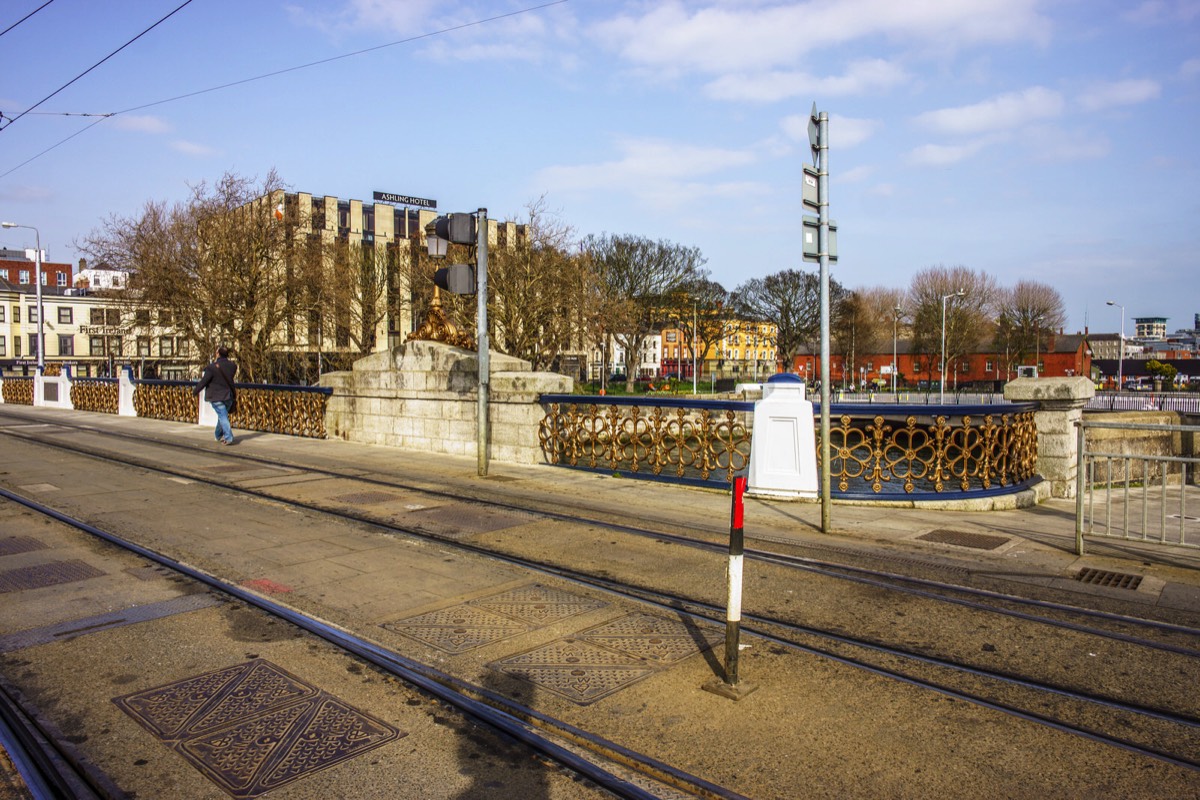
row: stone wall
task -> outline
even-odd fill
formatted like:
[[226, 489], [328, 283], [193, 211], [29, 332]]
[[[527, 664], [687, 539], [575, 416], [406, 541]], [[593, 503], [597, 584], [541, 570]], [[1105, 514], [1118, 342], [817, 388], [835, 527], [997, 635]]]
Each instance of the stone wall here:
[[1089, 379], [1082, 377], [1066, 378], [1020, 378], [1004, 385], [1004, 398], [1010, 402], [1037, 402], [1040, 408], [1035, 412], [1038, 442], [1037, 470], [1051, 485], [1052, 496], [1062, 498], [1075, 497], [1078, 467], [1076, 423], [1082, 419], [1084, 406], [1095, 393], [1095, 386]]
[[[329, 373], [321, 377], [320, 385], [334, 390], [326, 409], [326, 429], [330, 438], [430, 452], [466, 456], [477, 455], [478, 362], [476, 353], [436, 342], [414, 341], [359, 359], [348, 372]], [[545, 462], [538, 441], [538, 426], [544, 412], [537, 400], [542, 393], [570, 393], [574, 389], [573, 379], [553, 373], [533, 372], [526, 361], [493, 352], [489, 354], [489, 458], [504, 462], [532, 464]]]

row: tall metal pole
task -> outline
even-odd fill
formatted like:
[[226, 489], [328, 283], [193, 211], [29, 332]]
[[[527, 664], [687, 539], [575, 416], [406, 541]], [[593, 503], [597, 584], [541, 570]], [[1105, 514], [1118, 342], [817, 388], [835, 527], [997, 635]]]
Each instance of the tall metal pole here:
[[489, 433], [488, 422], [490, 374], [487, 311], [487, 263], [488, 227], [487, 208], [479, 208], [477, 220], [477, 329], [478, 366], [477, 457], [478, 475], [482, 477], [488, 475], [488, 445]]
[[946, 303], [949, 298], [954, 297], [961, 297], [966, 293], [961, 289], [954, 293], [942, 296], [942, 310], [941, 351], [941, 360], [940, 371], [941, 375], [939, 404], [944, 404], [945, 375], [946, 367]]
[[828, 112], [820, 112], [818, 118], [818, 195], [819, 213], [818, 248], [820, 279], [821, 357], [821, 508], [822, 532], [832, 533], [831, 514], [830, 408], [831, 403], [830, 380], [830, 308], [829, 285], [828, 136]]
[[893, 353], [892, 372], [892, 393], [895, 395], [897, 387], [896, 375], [897, 371], [897, 345], [898, 321], [901, 311], [901, 306], [895, 306], [894, 313]]
[[39, 374], [44, 373], [44, 316], [42, 294], [42, 262], [40, 242], [40, 231], [35, 227], [9, 222], [2, 222], [0, 227], [7, 228], [24, 228], [35, 232], [35, 280], [37, 313], [38, 317], [37, 328], [37, 369]]
[[1121, 309], [1121, 321], [1118, 368], [1118, 378], [1116, 391], [1120, 392], [1123, 388], [1123, 363], [1124, 349], [1125, 329], [1124, 325], [1125, 311], [1125, 307], [1112, 301], [1107, 301], [1106, 304], [1110, 306], [1115, 306]]
[[693, 395], [697, 395], [697, 367], [696, 348], [698, 332], [698, 317], [696, 300], [693, 303], [693, 328], [691, 340], [693, 383]]

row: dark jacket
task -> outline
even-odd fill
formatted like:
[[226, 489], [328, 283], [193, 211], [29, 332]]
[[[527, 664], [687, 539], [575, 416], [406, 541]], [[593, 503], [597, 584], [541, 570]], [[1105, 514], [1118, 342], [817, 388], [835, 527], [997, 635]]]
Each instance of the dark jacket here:
[[198, 395], [207, 388], [206, 398], [208, 402], [223, 402], [227, 403], [234, 398], [234, 379], [238, 366], [227, 358], [219, 358], [215, 361], [206, 366], [199, 381], [194, 388], [194, 393]]

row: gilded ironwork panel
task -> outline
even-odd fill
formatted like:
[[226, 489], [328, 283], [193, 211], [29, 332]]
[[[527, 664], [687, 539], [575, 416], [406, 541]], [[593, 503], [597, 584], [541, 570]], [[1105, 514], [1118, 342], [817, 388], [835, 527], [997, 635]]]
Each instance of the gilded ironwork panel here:
[[138, 383], [134, 392], [134, 406], [138, 417], [183, 422], [198, 423], [198, 404], [190, 385], [182, 384], [162, 385], [156, 384]]
[[[1037, 437], [1033, 411], [993, 412], [975, 408], [969, 413], [884, 413], [842, 414], [832, 421], [830, 432], [831, 481], [840, 493], [901, 494], [981, 491], [1018, 485], [1036, 475]], [[550, 402], [539, 428], [540, 445], [549, 463], [685, 479], [726, 482], [749, 463], [751, 431], [738, 410], [704, 407]], [[817, 429], [818, 461], [820, 457], [820, 433]]]
[[588, 403], [572, 404], [551, 403], [539, 427], [539, 443], [549, 463], [592, 468], [607, 468], [615, 472], [644, 473], [690, 479], [732, 481], [733, 474], [749, 464], [750, 433], [736, 411], [669, 407]]
[[76, 410], [104, 413], [117, 414], [119, 410], [119, 387], [117, 382], [113, 380], [98, 380], [78, 379], [71, 382], [71, 403]]
[[34, 378], [4, 378], [0, 387], [3, 401], [7, 404], [22, 405], [33, 405], [34, 393]]
[[238, 387], [236, 410], [230, 417], [231, 424], [237, 428], [312, 438], [326, 438], [325, 409], [328, 395], [320, 392], [290, 390], [285, 387], [256, 388]]

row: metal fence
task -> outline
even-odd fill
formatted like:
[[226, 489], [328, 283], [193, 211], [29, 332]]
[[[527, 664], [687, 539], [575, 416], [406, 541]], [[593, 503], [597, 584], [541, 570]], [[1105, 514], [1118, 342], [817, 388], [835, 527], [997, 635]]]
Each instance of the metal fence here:
[[1174, 411], [1183, 413], [1200, 414], [1200, 394], [1192, 393], [1168, 392], [1098, 392], [1089, 402], [1086, 408], [1092, 410], [1126, 411], [1137, 410]]
[[1184, 444], [1184, 438], [1194, 440], [1200, 426], [1180, 425], [1146, 425], [1081, 421], [1077, 424], [1076, 553], [1083, 556], [1085, 536], [1200, 549], [1200, 488], [1195, 485], [1200, 458]]

